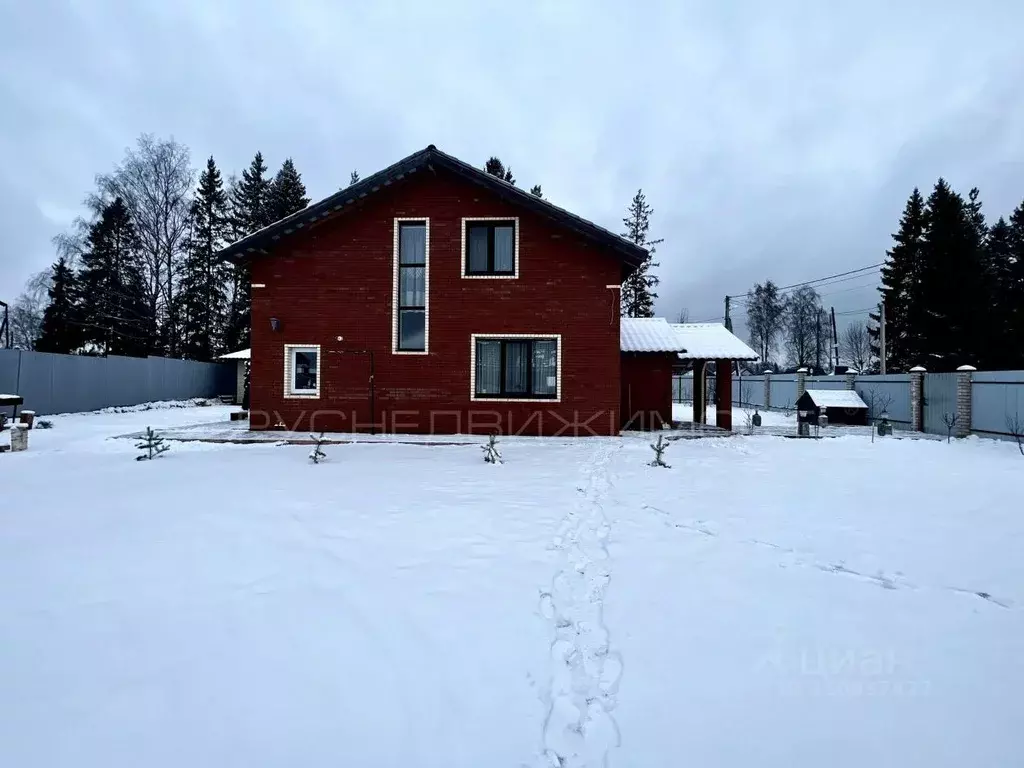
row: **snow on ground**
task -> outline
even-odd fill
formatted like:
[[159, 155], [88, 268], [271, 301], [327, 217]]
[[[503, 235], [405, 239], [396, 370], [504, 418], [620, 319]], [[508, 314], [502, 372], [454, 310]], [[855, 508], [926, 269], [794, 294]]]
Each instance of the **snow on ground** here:
[[[785, 412], [760, 409], [756, 409], [762, 417], [762, 428], [783, 427], [792, 427], [795, 432], [796, 424], [796, 417], [794, 412]], [[693, 421], [693, 405], [691, 401], [682, 403], [673, 403], [673, 417], [675, 421], [689, 422]], [[755, 411], [754, 407], [744, 408], [733, 406], [732, 411], [732, 421], [734, 430], [741, 431], [746, 423], [746, 416], [748, 412], [752, 415]], [[716, 407], [713, 403], [706, 406], [706, 422], [712, 425], [716, 424]]]
[[0, 474], [6, 490], [0, 524], [0, 766], [543, 766], [645, 766], [1003, 766], [1020, 764], [1024, 743], [1016, 707], [1024, 680], [1024, 524], [1018, 499], [1024, 460], [1013, 446], [975, 439], [952, 443], [843, 437], [815, 442], [764, 437], [679, 441], [666, 452], [671, 469], [651, 469], [647, 439], [505, 440], [503, 466], [485, 465], [479, 446], [331, 445], [327, 464], [310, 465], [307, 446], [178, 443], [156, 461], [135, 463], [133, 442], [105, 436], [224, 419], [217, 408], [56, 417], [53, 431], [32, 431], [30, 452], [0, 455]]

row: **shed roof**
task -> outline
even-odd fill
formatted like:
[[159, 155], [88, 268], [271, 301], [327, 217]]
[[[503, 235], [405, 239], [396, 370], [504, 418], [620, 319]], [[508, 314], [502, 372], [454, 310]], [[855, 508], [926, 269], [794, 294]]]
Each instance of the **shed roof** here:
[[683, 349], [678, 356], [682, 359], [693, 360], [758, 360], [758, 355], [740, 339], [722, 325], [717, 323], [686, 323], [670, 325], [683, 342]]
[[805, 392], [816, 406], [827, 408], [845, 408], [867, 409], [867, 405], [857, 392], [852, 390], [809, 389]]
[[251, 350], [248, 348], [219, 356], [218, 359], [223, 360], [249, 360], [251, 356]]
[[228, 246], [219, 252], [219, 258], [234, 261], [242, 260], [276, 245], [282, 239], [291, 236], [414, 173], [443, 168], [479, 186], [484, 187], [515, 204], [544, 216], [614, 252], [631, 271], [643, 263], [648, 254], [646, 249], [608, 230], [490, 174], [441, 151], [432, 144], [388, 167], [345, 188]]
[[663, 318], [634, 318], [626, 317], [620, 319], [620, 350], [624, 352], [679, 352], [685, 349], [683, 341], [668, 322]]

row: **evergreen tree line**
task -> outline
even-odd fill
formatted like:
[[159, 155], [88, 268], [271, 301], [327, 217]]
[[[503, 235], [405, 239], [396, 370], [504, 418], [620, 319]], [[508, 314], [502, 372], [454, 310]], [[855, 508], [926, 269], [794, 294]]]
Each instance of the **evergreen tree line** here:
[[36, 333], [26, 333], [35, 350], [64, 353], [141, 356], [153, 354], [204, 361], [249, 345], [250, 281], [247, 266], [222, 262], [215, 256], [224, 246], [309, 205], [301, 175], [289, 157], [272, 178], [262, 155], [258, 151], [247, 169], [226, 181], [212, 156], [196, 178], [187, 149], [173, 140], [160, 140], [144, 134], [112, 173], [97, 175], [97, 188], [86, 200], [91, 216], [79, 220], [74, 231], [55, 238], [59, 254], [49, 276], [48, 300]]
[[[915, 187], [908, 200], [881, 273], [881, 293], [885, 308], [887, 372], [904, 372], [919, 364], [932, 372], [951, 371], [964, 364], [983, 369], [1024, 369], [1024, 203], [991, 225], [986, 222], [978, 188], [972, 188], [965, 199], [940, 177], [926, 200]], [[874, 357], [880, 356], [879, 314], [873, 314], [870, 332]]]

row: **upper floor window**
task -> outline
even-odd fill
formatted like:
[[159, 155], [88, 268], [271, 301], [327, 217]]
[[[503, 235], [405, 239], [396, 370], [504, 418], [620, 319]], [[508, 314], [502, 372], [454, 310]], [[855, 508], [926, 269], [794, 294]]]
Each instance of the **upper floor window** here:
[[398, 222], [397, 285], [396, 313], [397, 327], [396, 350], [421, 352], [426, 350], [427, 275], [427, 225], [425, 221]]
[[468, 219], [464, 221], [465, 232], [464, 245], [465, 276], [502, 276], [513, 277], [517, 275], [517, 219], [476, 220]]

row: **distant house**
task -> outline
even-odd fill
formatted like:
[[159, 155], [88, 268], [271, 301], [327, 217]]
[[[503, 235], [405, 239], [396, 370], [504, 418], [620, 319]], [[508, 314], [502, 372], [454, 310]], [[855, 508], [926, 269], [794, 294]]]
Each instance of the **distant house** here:
[[249, 265], [252, 283], [250, 394], [251, 429], [266, 429], [281, 425], [302, 430], [442, 433], [561, 434], [615, 434], [641, 410], [654, 410], [659, 416], [639, 420], [644, 428], [671, 420], [671, 368], [676, 355], [686, 347], [663, 319], [655, 324], [663, 344], [653, 349], [625, 348], [631, 334], [620, 335], [619, 286], [647, 258], [647, 250], [599, 226], [430, 146], [227, 247], [222, 257]]
[[858, 393], [852, 390], [836, 390], [808, 389], [797, 399], [796, 406], [798, 413], [808, 413], [807, 419], [815, 423], [821, 414], [826, 415], [829, 424], [860, 425], [868, 425], [868, 407]]

